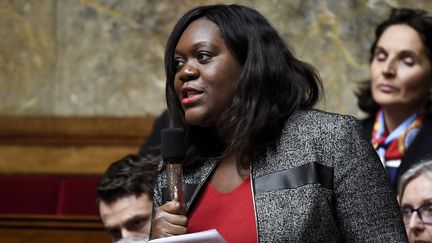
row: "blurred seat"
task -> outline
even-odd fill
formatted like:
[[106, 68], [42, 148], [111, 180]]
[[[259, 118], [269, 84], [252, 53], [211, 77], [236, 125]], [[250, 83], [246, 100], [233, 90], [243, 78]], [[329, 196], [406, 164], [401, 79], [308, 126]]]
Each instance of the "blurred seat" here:
[[0, 177], [0, 188], [2, 195], [0, 202], [0, 214], [56, 214], [59, 192], [60, 178], [56, 176], [20, 175], [5, 175]]
[[96, 176], [92, 177], [87, 176], [83, 177], [66, 177], [62, 179], [60, 183], [60, 187], [58, 203], [57, 214], [64, 215], [98, 215], [98, 210], [96, 204], [96, 191], [97, 183], [100, 178]]
[[69, 215], [93, 215], [97, 216], [98, 212], [96, 204], [96, 189], [99, 176], [66, 176], [44, 175], [0, 175], [0, 191], [3, 193], [0, 201], [0, 214], [20, 214]]

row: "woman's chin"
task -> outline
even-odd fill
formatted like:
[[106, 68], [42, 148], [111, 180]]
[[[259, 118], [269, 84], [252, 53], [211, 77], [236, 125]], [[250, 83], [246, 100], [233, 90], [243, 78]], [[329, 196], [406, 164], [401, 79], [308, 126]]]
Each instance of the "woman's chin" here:
[[187, 124], [195, 126], [204, 127], [209, 127], [214, 126], [214, 119], [209, 119], [203, 116], [198, 116], [188, 115], [186, 112], [185, 116], [185, 120]]

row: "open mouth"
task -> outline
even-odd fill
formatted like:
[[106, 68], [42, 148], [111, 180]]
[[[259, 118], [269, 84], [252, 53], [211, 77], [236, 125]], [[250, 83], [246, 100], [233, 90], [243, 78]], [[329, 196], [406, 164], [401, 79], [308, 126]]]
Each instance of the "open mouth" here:
[[186, 88], [182, 89], [182, 96], [181, 103], [184, 105], [189, 105], [199, 99], [204, 92], [195, 89], [189, 88]]
[[201, 94], [202, 92], [194, 90], [191, 90], [186, 92], [183, 94], [184, 99], [185, 98], [190, 98], [197, 95]]

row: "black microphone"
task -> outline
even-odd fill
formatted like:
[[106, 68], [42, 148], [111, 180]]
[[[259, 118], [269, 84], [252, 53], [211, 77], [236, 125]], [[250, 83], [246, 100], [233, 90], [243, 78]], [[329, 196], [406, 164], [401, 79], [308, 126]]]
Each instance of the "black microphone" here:
[[168, 128], [162, 130], [161, 135], [161, 153], [163, 161], [166, 163], [168, 190], [170, 200], [176, 199], [179, 203], [184, 203], [184, 198], [182, 186], [183, 177], [182, 172], [182, 163], [184, 159], [185, 155], [185, 148], [184, 133], [183, 129], [177, 128]]

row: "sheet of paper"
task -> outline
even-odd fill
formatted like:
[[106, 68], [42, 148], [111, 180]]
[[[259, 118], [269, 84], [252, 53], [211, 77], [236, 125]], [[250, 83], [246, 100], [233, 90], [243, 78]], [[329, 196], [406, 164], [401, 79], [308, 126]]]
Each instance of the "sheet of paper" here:
[[227, 243], [227, 242], [219, 233], [216, 229], [211, 229], [213, 230], [208, 230], [200, 232], [187, 234], [183, 235], [169, 237], [157, 239], [149, 241], [151, 243], [174, 243], [172, 242], [181, 243], [196, 243], [200, 242], [211, 243]]

